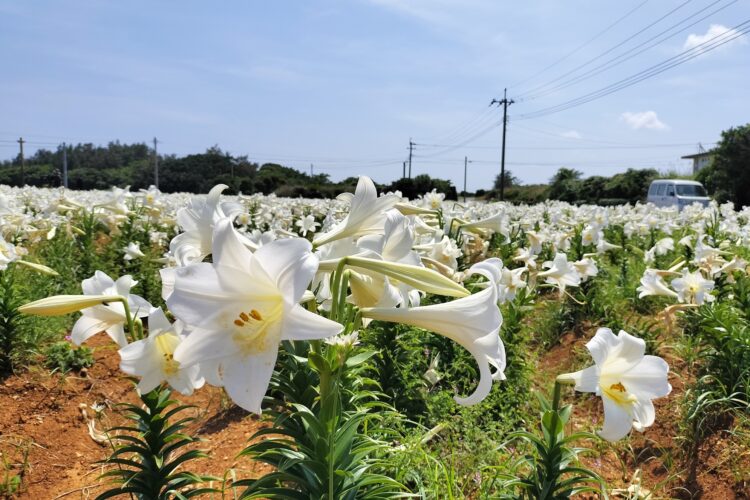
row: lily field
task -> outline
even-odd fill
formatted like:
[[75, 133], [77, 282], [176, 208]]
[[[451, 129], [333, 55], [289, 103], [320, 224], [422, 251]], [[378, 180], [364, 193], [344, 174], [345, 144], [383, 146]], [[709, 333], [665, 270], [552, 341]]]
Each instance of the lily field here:
[[647, 204], [602, 207], [550, 201], [535, 205], [449, 201], [434, 191], [411, 201], [396, 193], [378, 193], [370, 178], [361, 177], [355, 191], [331, 200], [224, 194], [222, 184], [203, 195], [142, 190], [78, 191], [0, 186], [0, 485], [0, 498], [166, 498], [375, 499], [750, 498], [750, 208], [736, 209], [731, 204], [660, 208]]

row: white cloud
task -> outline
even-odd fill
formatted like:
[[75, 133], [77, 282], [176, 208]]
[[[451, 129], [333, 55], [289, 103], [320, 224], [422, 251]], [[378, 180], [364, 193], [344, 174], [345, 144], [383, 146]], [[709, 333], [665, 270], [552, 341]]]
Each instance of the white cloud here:
[[560, 134], [561, 137], [573, 139], [581, 139], [582, 137], [580, 133], [578, 131], [574, 130], [570, 130]]
[[660, 121], [655, 111], [649, 110], [650, 111], [636, 112], [624, 112], [620, 117], [621, 120], [628, 124], [631, 128], [635, 130], [639, 129], [668, 130], [669, 126]]
[[[695, 48], [708, 41], [710, 47], [704, 48], [697, 49], [697, 53], [703, 53], [715, 43], [720, 43], [733, 38], [741, 32], [718, 24], [711, 24], [705, 34], [689, 34], [682, 48], [686, 50]], [[747, 43], [747, 38], [744, 34], [716, 48], [721, 49], [725, 49], [733, 45], [740, 43]], [[713, 42], [709, 41], [716, 38]]]

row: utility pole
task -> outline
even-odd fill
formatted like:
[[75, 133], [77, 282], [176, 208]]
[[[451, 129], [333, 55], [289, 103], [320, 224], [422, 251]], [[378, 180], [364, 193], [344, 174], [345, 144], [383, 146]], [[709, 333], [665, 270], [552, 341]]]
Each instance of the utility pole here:
[[467, 170], [468, 158], [469, 157], [465, 156], [464, 167], [464, 175], [463, 190], [463, 194], [464, 194], [463, 198], [464, 203], [466, 203], [467, 193], [466, 195], [467, 185]]
[[310, 177], [312, 178], [314, 175], [314, 167], [312, 163], [310, 165]]
[[406, 161], [404, 161], [402, 165], [402, 178], [406, 178]]
[[159, 186], [159, 181], [158, 160], [158, 154], [157, 147], [158, 141], [156, 137], [153, 138], [154, 156], [154, 185], [158, 190]]
[[65, 142], [61, 145], [63, 146], [62, 157], [63, 179], [63, 184], [64, 188], [68, 189], [68, 176], [67, 153], [67, 146]]
[[507, 116], [507, 107], [515, 102], [514, 100], [507, 100], [507, 87], [504, 91], [504, 96], [502, 100], [493, 99], [489, 106], [496, 104], [503, 106], [503, 121], [502, 142], [500, 182], [500, 201], [504, 201], [505, 173], [505, 146], [506, 138]]
[[408, 172], [408, 176], [410, 180], [412, 176], [412, 162], [413, 146], [415, 145], [410, 138], [409, 143], [409, 147]]
[[26, 141], [21, 137], [20, 137], [17, 142], [19, 143], [20, 149], [21, 171], [21, 186], [25, 186], [25, 162], [23, 146]]

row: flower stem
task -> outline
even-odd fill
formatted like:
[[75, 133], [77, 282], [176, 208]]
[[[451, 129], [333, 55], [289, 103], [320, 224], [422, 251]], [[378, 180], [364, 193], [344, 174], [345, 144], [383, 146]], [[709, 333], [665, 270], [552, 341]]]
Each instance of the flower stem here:
[[[342, 285], [342, 280], [345, 266], [347, 263], [347, 258], [341, 258], [339, 261], [333, 274], [332, 273], [331, 281], [332, 285], [331, 292], [332, 299], [330, 319], [336, 321], [340, 320], [338, 316], [340, 307], [339, 303], [341, 294], [340, 290]], [[344, 299], [346, 296], [344, 290]]]
[[119, 296], [116, 300], [122, 303], [125, 314], [127, 320], [128, 328], [128, 332], [131, 338], [130, 341], [139, 340], [135, 337], [137, 336], [135, 327], [135, 323], [126, 297]]

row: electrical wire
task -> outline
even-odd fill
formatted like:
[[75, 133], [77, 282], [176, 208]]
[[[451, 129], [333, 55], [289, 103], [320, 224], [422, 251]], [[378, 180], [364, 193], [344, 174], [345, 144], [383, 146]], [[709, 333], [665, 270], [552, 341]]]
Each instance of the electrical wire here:
[[680, 22], [650, 38], [640, 44], [617, 56], [579, 75], [564, 81], [557, 85], [522, 99], [525, 101], [535, 100], [576, 84], [590, 79], [600, 74], [624, 63], [689, 29], [712, 16], [734, 4], [740, 0], [734, 0], [727, 4], [709, 13], [688, 25], [662, 38], [640, 50], [636, 50], [652, 41], [676, 28], [681, 24], [723, 0], [717, 0], [705, 8], [697, 12]]
[[620, 42], [594, 57], [577, 66], [571, 70], [544, 84], [533, 88], [528, 91], [517, 94], [517, 98], [519, 101], [524, 98], [525, 95], [530, 94], [550, 85], [571, 74], [587, 66], [593, 62], [603, 57], [622, 46], [673, 14], [688, 4], [693, 0], [687, 0], [649, 24]]
[[750, 32], [750, 20], [746, 20], [734, 27], [690, 49], [684, 51], [677, 55], [619, 81], [595, 91], [559, 104], [528, 113], [515, 116], [515, 120], [526, 120], [564, 111], [604, 97], [620, 90], [627, 88], [679, 65], [683, 64], [699, 56], [716, 49]]
[[562, 62], [566, 60], [593, 42], [616, 26], [647, 3], [650, 0], [645, 0], [623, 15], [610, 25], [570, 52], [531, 76], [508, 87], [511, 88], [521, 85], [545, 73]]

